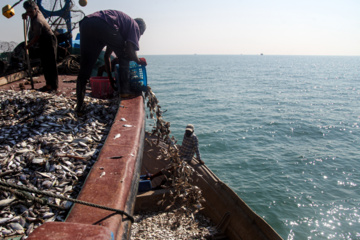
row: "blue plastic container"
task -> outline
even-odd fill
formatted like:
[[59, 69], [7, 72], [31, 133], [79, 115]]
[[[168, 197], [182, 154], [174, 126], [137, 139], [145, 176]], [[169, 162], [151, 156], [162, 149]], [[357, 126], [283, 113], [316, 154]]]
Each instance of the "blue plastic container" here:
[[151, 190], [152, 186], [151, 184], [151, 180], [147, 180], [146, 178], [148, 177], [145, 175], [141, 175], [140, 178], [138, 192], [143, 192]]
[[67, 30], [65, 29], [59, 29], [55, 30], [60, 34], [63, 34], [67, 32]]
[[[132, 90], [137, 91], [146, 91], [147, 89], [147, 78], [146, 67], [141, 65], [139, 65], [135, 62], [134, 61], [130, 61], [129, 67], [129, 71], [130, 77], [129, 75], [130, 81], [130, 86]], [[116, 78], [116, 82], [118, 87], [118, 89], [120, 89], [119, 78], [120, 73], [119, 72], [119, 66], [117, 63], [115, 66], [116, 70], [115, 74]]]
[[72, 39], [72, 47], [75, 48], [80, 48], [80, 33], [77, 33], [76, 37], [73, 41]]

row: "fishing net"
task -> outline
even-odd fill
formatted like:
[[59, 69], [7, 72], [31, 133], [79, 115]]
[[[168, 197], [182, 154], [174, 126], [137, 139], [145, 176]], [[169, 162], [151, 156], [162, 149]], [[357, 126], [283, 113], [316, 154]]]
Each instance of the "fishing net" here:
[[[83, 11], [82, 11], [76, 6], [72, 0], [48, 0], [44, 1], [38, 1], [37, 0], [38, 6], [40, 2], [41, 2], [41, 6], [47, 11], [43, 12], [44, 16], [48, 21], [53, 31], [60, 29], [67, 29], [67, 21], [71, 21], [71, 31], [79, 27], [79, 22], [83, 19], [85, 15]], [[58, 16], [59, 11], [61, 13]]]
[[[77, 72], [78, 65], [74, 65], [69, 68], [70, 64], [74, 62], [74, 58], [65, 58], [70, 53], [66, 50], [71, 47], [72, 31], [79, 27], [79, 23], [85, 16], [84, 12], [80, 10], [73, 0], [32, 0], [36, 3], [51, 27], [51, 28], [56, 35], [59, 43], [58, 50], [58, 61], [66, 59], [68, 63], [64, 64], [66, 72], [73, 74]], [[6, 42], [0, 41], [0, 76], [16, 70], [21, 69], [24, 65], [25, 58], [24, 43]], [[24, 11], [26, 11], [21, 7], [26, 0], [20, 0], [11, 6], [14, 8], [17, 7]], [[30, 59], [33, 66], [34, 59], [38, 58], [36, 51], [30, 50]], [[31, 25], [28, 20], [27, 25], [28, 32]], [[29, 39], [31, 39], [32, 35], [29, 31]]]
[[[40, 8], [42, 7], [46, 12], [43, 11], [43, 14], [49, 23], [51, 27], [54, 32], [60, 29], [65, 29], [70, 30], [70, 32], [79, 27], [79, 22], [85, 17], [85, 13], [78, 8], [75, 4], [73, 0], [38, 0], [36, 1]], [[12, 52], [17, 45], [17, 43], [13, 42], [6, 42], [0, 41], [0, 53], [8, 52]], [[12, 5], [13, 8], [25, 1], [21, 0]], [[69, 22], [70, 29], [68, 29], [68, 24]], [[0, 56], [3, 58], [5, 56]]]
[[18, 43], [17, 43], [13, 41], [10, 42], [0, 41], [0, 53], [6, 52], [10, 52], [14, 50], [13, 49], [17, 46]]

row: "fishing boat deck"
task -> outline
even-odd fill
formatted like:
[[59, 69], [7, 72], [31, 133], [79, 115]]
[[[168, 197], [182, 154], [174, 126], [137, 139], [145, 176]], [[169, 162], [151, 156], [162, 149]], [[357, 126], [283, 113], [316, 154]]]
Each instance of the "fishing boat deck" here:
[[[74, 97], [73, 93], [77, 92], [76, 91], [76, 82], [77, 76], [69, 75], [59, 75], [59, 86], [58, 90], [57, 95], [63, 94], [65, 96], [70, 97]], [[6, 77], [1, 77], [0, 86], [0, 90], [9, 90], [11, 89], [17, 91], [23, 90], [21, 86], [23, 86], [23, 89], [27, 90], [31, 90], [30, 80], [29, 82], [26, 78], [20, 78], [19, 80], [7, 83], [9, 82], [6, 81]], [[45, 84], [45, 80], [43, 75], [38, 75], [40, 76], [35, 76], [33, 77], [34, 85], [34, 90], [38, 89], [44, 86]], [[86, 90], [89, 92], [90, 94], [90, 90]]]
[[[96, 162], [92, 168], [77, 199], [99, 205], [121, 210], [131, 215], [133, 213], [139, 180], [139, 176], [142, 159], [145, 129], [145, 121], [144, 100], [142, 94], [125, 99], [121, 99], [120, 105], [112, 126]], [[45, 223], [31, 234], [28, 239], [85, 239], [121, 239], [128, 235], [131, 227], [130, 220], [124, 215], [116, 214], [110, 211], [78, 204], [74, 204], [65, 222], [53, 222]], [[70, 98], [76, 99], [76, 76], [63, 75], [59, 75], [59, 87], [57, 92], [52, 94], [63, 95]], [[21, 80], [0, 86], [0, 90], [11, 90], [19, 91], [23, 89], [30, 90], [31, 86], [25, 78]], [[35, 91], [45, 85], [45, 81], [43, 75], [33, 78]], [[126, 119], [126, 122], [122, 121], [122, 117]], [[86, 91], [90, 93], [90, 88]]]
[[[134, 211], [136, 198], [140, 176], [140, 172], [144, 174], [149, 171], [155, 173], [166, 165], [161, 165], [156, 159], [162, 146], [151, 147], [153, 151], [149, 151], [148, 142], [144, 143], [145, 133], [145, 121], [144, 100], [142, 94], [128, 99], [121, 99], [117, 114], [100, 153], [87, 178], [77, 199], [88, 202], [120, 210], [132, 215]], [[217, 224], [217, 228], [231, 239], [282, 239], [279, 235], [259, 216], [248, 207], [245, 202], [241, 199], [206, 167], [193, 160], [191, 164], [198, 174], [193, 179], [202, 190], [205, 200], [203, 213], [210, 218]], [[30, 235], [28, 239], [32, 240], [51, 239], [129, 239], [131, 223], [129, 217], [106, 210], [87, 206], [76, 203], [72, 208], [65, 222], [48, 222], [37, 228]], [[76, 100], [76, 76], [59, 75], [59, 91], [53, 94], [66, 96]], [[138, 195], [136, 210], [142, 210], [149, 207], [154, 208], [157, 201], [163, 197], [162, 189]], [[1, 86], [0, 89], [11, 89], [17, 91], [21, 90], [20, 85], [31, 90], [31, 84], [25, 84], [26, 80], [22, 80]], [[45, 79], [41, 76], [33, 79], [35, 80], [35, 90], [45, 85]], [[158, 185], [161, 180], [153, 181], [154, 186]], [[124, 124], [132, 126], [124, 128]], [[121, 119], [126, 118], [126, 123]], [[90, 94], [90, 88], [86, 91]], [[144, 166], [142, 164], [144, 156]]]

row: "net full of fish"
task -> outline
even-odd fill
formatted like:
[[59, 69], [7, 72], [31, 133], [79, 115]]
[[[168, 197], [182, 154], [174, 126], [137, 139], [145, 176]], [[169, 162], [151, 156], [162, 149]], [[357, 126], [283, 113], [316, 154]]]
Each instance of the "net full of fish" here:
[[[210, 220], [200, 213], [203, 208], [202, 204], [205, 200], [202, 195], [202, 190], [192, 181], [192, 174], [195, 174], [195, 170], [185, 161], [180, 156], [179, 149], [177, 145], [174, 136], [170, 136], [170, 122], [165, 121], [162, 116], [165, 111], [162, 111], [156, 96], [148, 85], [148, 87], [144, 97], [148, 100], [147, 105], [150, 118], [154, 120], [153, 130], [149, 134], [150, 138], [145, 138], [145, 142], [150, 146], [150, 151], [154, 150], [152, 146], [161, 146], [160, 151], [155, 154], [154, 158], [159, 161], [163, 161], [167, 163], [167, 167], [163, 171], [168, 171], [166, 185], [161, 185], [162, 188], [172, 188], [168, 197], [165, 196], [156, 204], [166, 206], [164, 212], [155, 212], [139, 213], [135, 217], [136, 219], [134, 224], [132, 224], [131, 239], [208, 239], [218, 234], [218, 230]], [[170, 201], [170, 205], [164, 203]]]
[[211, 221], [210, 219], [199, 213], [195, 214], [193, 218], [187, 218], [185, 217], [178, 219], [176, 215], [176, 211], [163, 211], [159, 212], [142, 212], [134, 216], [135, 218], [135, 223], [132, 224], [131, 239], [152, 239], [156, 240], [163, 239], [171, 240], [186, 239], [212, 239], [211, 237], [215, 235], [218, 231]]
[[[119, 105], [119, 99], [109, 100], [94, 99], [86, 97], [87, 106], [86, 114], [80, 117], [75, 114], [74, 109], [76, 102], [70, 98], [34, 91], [0, 91], [0, 180], [19, 185], [46, 191], [67, 197], [76, 198], [90, 169], [94, 163], [110, 129]], [[0, 238], [18, 235], [24, 235], [23, 240], [36, 228], [45, 222], [52, 221], [63, 221], [72, 203], [58, 199], [30, 194], [30, 196], [47, 199], [49, 205], [42, 205], [25, 197], [21, 197], [13, 192], [0, 190]]]

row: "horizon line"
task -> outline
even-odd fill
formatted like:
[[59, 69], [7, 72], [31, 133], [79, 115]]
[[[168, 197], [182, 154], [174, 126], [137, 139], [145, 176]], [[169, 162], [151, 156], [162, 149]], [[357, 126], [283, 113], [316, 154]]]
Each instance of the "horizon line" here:
[[199, 54], [193, 53], [195, 54], [140, 54], [138, 55], [145, 56], [151, 56], [149, 55], [156, 56], [199, 56], [204, 56], [202, 55], [211, 56], [327, 56], [332, 57], [330, 56], [339, 57], [360, 57], [360, 55], [334, 55], [328, 54], [330, 55], [324, 54], [267, 54], [269, 55], [263, 54], [211, 54], [213, 53], [205, 54]]

